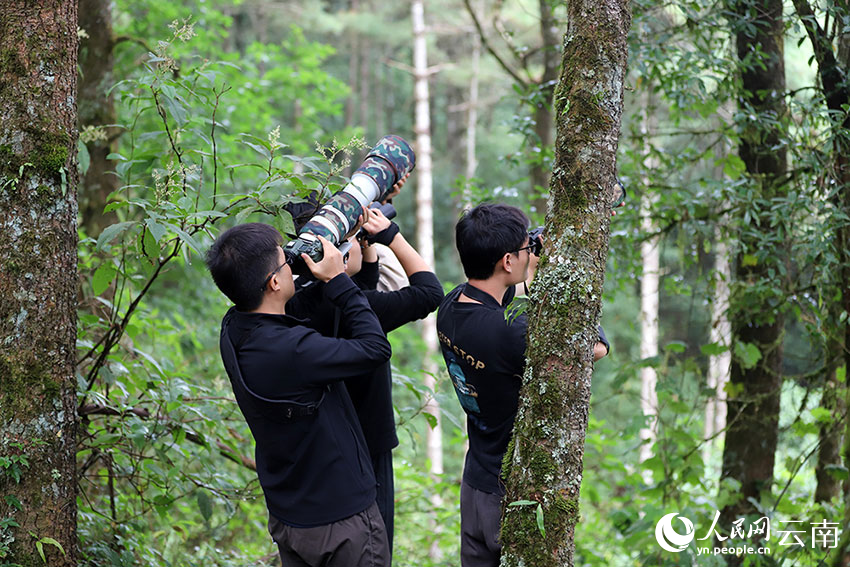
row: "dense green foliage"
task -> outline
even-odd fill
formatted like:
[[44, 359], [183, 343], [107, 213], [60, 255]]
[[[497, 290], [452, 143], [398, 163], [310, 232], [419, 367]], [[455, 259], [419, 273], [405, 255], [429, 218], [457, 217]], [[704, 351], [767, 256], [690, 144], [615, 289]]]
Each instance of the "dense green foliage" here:
[[[79, 443], [81, 549], [87, 565], [272, 565], [278, 560], [266, 529], [267, 512], [253, 470], [251, 437], [235, 404], [217, 352], [218, 324], [228, 304], [205, 272], [201, 255], [223, 227], [249, 220], [268, 222], [291, 233], [291, 221], [281, 206], [315, 188], [332, 191], [342, 185], [348, 162], [385, 132], [412, 138], [412, 79], [406, 71], [412, 42], [406, 4], [360, 2], [356, 10], [339, 1], [272, 3], [115, 2], [116, 61], [114, 93], [122, 132], [112, 161], [122, 186], [107, 206], [120, 220], [99, 234], [82, 234], [80, 250], [81, 294], [78, 377], [81, 424]], [[800, 21], [790, 17], [786, 43], [789, 114], [779, 123], [790, 158], [787, 196], [768, 200], [757, 193], [734, 149], [750, 123], [771, 119], [736, 105], [741, 63], [734, 57], [732, 25], [757, 25], [757, 19], [734, 23], [721, 3], [685, 0], [659, 7], [654, 2], [634, 1], [629, 83], [618, 167], [630, 198], [614, 219], [602, 322], [612, 345], [610, 356], [596, 364], [592, 412], [586, 447], [576, 563], [590, 565], [720, 565], [720, 557], [698, 556], [694, 545], [678, 555], [660, 550], [654, 536], [657, 519], [673, 511], [693, 519], [699, 538], [738, 487], [719, 480], [721, 442], [703, 439], [703, 406], [714, 395], [705, 384], [708, 356], [727, 350], [749, 365], [762, 355], [754, 345], [710, 343], [709, 332], [715, 287], [714, 252], [721, 239], [745, 262], [761, 263], [778, 248], [773, 241], [748, 251], [735, 246], [757, 212], [775, 228], [774, 239], [783, 243], [780, 271], [736, 290], [771, 298], [786, 313], [781, 428], [773, 497], [763, 512], [775, 520], [842, 522], [841, 501], [814, 504], [814, 463], [820, 429], [838, 418], [818, 405], [826, 368], [837, 369], [842, 385], [847, 372], [828, 347], [842, 334], [848, 313], [829, 309], [847, 284], [832, 277], [839, 260], [832, 237], [849, 219], [835, 204], [829, 175], [831, 126]], [[426, 14], [432, 28], [429, 59], [442, 68], [432, 79], [437, 272], [448, 288], [462, 279], [450, 236], [462, 199], [506, 201], [526, 206], [535, 198], [528, 188], [528, 162], [547, 159], [552, 150], [535, 143], [531, 116], [536, 94], [516, 88], [490, 57], [482, 55], [476, 178], [463, 179], [464, 121], [473, 33], [462, 1], [429, 2]], [[394, 394], [402, 444], [396, 451], [396, 565], [457, 565], [459, 552], [459, 489], [464, 449], [461, 412], [445, 379], [435, 393], [444, 409], [445, 474], [436, 480], [426, 475], [424, 432], [433, 418], [422, 412], [430, 393], [421, 386], [423, 343], [414, 324], [393, 333]], [[638, 202], [647, 197], [662, 250], [661, 355], [642, 361], [639, 355], [639, 242], [651, 236], [640, 228]], [[483, 2], [492, 38], [538, 67], [536, 2]], [[639, 406], [639, 369], [649, 364], [658, 372], [658, 436], [651, 460], [638, 464], [639, 430], [647, 421]], [[807, 534], [805, 547], [774, 547], [771, 564], [814, 565], [827, 555]], [[415, 224], [412, 190], [396, 198], [401, 229], [412, 236]], [[25, 474], [26, 457], [0, 455], [0, 474]], [[12, 515], [0, 518], [0, 565], [8, 565], [2, 546], [15, 527]], [[847, 468], [834, 462], [831, 474], [847, 479]], [[563, 5], [555, 3], [555, 18], [563, 18]]]

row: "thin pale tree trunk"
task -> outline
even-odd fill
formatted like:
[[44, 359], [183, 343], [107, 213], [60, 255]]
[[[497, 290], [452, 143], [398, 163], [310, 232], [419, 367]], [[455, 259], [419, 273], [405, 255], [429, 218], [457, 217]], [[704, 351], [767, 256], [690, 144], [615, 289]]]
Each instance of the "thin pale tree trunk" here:
[[4, 467], [0, 468], [0, 519], [17, 522], [1, 530], [11, 553], [0, 562], [30, 566], [70, 567], [77, 565], [76, 500], [76, 382], [74, 368], [76, 351], [77, 233], [76, 169], [77, 111], [77, 1], [68, 0], [43, 0], [39, 2], [0, 0], [0, 139], [0, 433], [0, 457], [19, 457], [20, 479]]
[[[423, 1], [413, 0], [412, 5], [412, 22], [414, 38], [415, 118], [417, 164], [417, 190], [416, 194], [417, 226], [417, 244], [419, 253], [428, 265], [434, 266], [432, 160], [430, 114], [426, 35]], [[429, 401], [425, 411], [436, 418], [434, 426], [428, 428], [426, 435], [427, 454], [429, 462], [429, 472], [436, 478], [443, 473], [442, 431], [439, 404], [433, 396]], [[437, 390], [436, 376], [438, 371], [436, 359], [437, 347], [436, 315], [431, 314], [423, 321], [422, 330], [426, 347], [423, 362], [425, 384], [432, 392]], [[432, 559], [438, 560], [440, 555], [436, 540], [428, 552]], [[435, 493], [432, 502], [436, 509], [442, 506], [442, 499]]]
[[[641, 329], [640, 356], [643, 360], [658, 356], [659, 326], [660, 241], [659, 235], [644, 239], [641, 245], [642, 275], [641, 280]], [[654, 367], [647, 365], [640, 369], [641, 389], [641, 406], [643, 414], [650, 421], [640, 430], [641, 445], [639, 453], [639, 459], [642, 463], [650, 458], [657, 435], [658, 417], [658, 403], [656, 391], [657, 375]], [[642, 231], [647, 235], [653, 234], [657, 229], [652, 219], [652, 203], [650, 175], [657, 167], [657, 161], [651, 155], [651, 143], [654, 127], [651, 114], [652, 104], [651, 89], [647, 89], [643, 119], [644, 151], [644, 170], [643, 179], [644, 195], [641, 201], [641, 221]], [[651, 472], [647, 471], [643, 473], [646, 480], [651, 479]]]
[[[707, 378], [707, 386], [715, 394], [707, 401], [704, 425], [704, 437], [706, 441], [703, 450], [704, 462], [709, 462], [713, 446], [723, 446], [724, 438], [723, 431], [726, 425], [725, 387], [729, 380], [731, 364], [731, 350], [727, 350], [718, 354], [709, 355]], [[731, 279], [730, 253], [724, 236], [719, 229], [715, 231], [715, 282], [710, 335], [709, 342], [731, 349], [731, 324], [728, 317], [730, 294], [729, 283]]]
[[[726, 407], [725, 390], [730, 378], [732, 358], [732, 329], [729, 317], [731, 270], [731, 257], [726, 235], [720, 225], [715, 228], [714, 261], [714, 289], [709, 342], [727, 350], [709, 356], [706, 385], [714, 393], [707, 401], [705, 410], [704, 429], [703, 461], [708, 465], [715, 448], [724, 446], [724, 430], [726, 426]], [[727, 181], [723, 168], [719, 166], [717, 174], [721, 181]], [[725, 144], [720, 149], [724, 154], [729, 150]]]
[[591, 378], [609, 237], [610, 204], [617, 192], [615, 166], [623, 104], [630, 12], [627, 0], [573, 0], [568, 3], [568, 21], [560, 79], [554, 99], [557, 135], [546, 227], [546, 247], [530, 294], [527, 359], [514, 433], [502, 466], [506, 485], [506, 504], [501, 533], [503, 567], [573, 566], [574, 536], [579, 514], [579, 493], [583, 471], [583, 454], [589, 411]]

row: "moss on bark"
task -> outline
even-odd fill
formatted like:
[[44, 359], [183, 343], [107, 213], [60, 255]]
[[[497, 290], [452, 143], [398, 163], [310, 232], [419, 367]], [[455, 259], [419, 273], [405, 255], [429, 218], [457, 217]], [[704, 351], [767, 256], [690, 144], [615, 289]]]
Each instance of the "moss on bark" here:
[[582, 478], [582, 459], [589, 409], [592, 350], [596, 338], [608, 242], [609, 200], [617, 183], [614, 168], [620, 120], [626, 60], [626, 38], [630, 20], [628, 5], [624, 0], [579, 0], [568, 3], [570, 28], [567, 33], [560, 82], [555, 95], [557, 129], [556, 156], [550, 188], [551, 199], [546, 227], [547, 254], [539, 265], [528, 308], [529, 328], [526, 354], [528, 358], [512, 442], [505, 460], [506, 501], [532, 500], [540, 503], [546, 535], [540, 533], [535, 506], [507, 507], [502, 526], [503, 565], [540, 567], [572, 565], [574, 529], [579, 517], [579, 491]]

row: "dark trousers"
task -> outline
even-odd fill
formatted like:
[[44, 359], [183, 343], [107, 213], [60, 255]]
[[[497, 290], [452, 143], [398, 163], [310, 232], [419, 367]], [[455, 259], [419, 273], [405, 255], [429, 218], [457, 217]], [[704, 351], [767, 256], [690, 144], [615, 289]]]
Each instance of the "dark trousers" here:
[[308, 528], [298, 528], [286, 525], [271, 516], [269, 522], [269, 530], [279, 549], [283, 567], [388, 567], [390, 563], [390, 554], [383, 522], [375, 502], [368, 509], [345, 519], [326, 525]]
[[500, 562], [501, 546], [499, 540], [502, 496], [480, 491], [463, 482], [461, 488], [461, 567], [498, 567]]
[[392, 553], [393, 544], [394, 522], [394, 483], [392, 457], [392, 452], [388, 451], [371, 457], [377, 483], [377, 496], [376, 501], [385, 525], [390, 552]]

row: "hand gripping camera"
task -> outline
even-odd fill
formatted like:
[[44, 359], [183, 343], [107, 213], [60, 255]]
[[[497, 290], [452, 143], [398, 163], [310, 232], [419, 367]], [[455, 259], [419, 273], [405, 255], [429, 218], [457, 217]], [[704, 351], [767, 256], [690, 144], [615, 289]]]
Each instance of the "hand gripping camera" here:
[[322, 245], [317, 236], [322, 236], [338, 247], [351, 233], [364, 209], [374, 201], [383, 201], [392, 190], [393, 186], [415, 167], [415, 155], [409, 144], [399, 136], [389, 135], [381, 139], [354, 173], [348, 185], [332, 196], [308, 222], [300, 230], [297, 238], [286, 244], [283, 251], [293, 267], [293, 273], [304, 274], [308, 272], [300, 254], [306, 254], [314, 261], [319, 262], [323, 257]]

